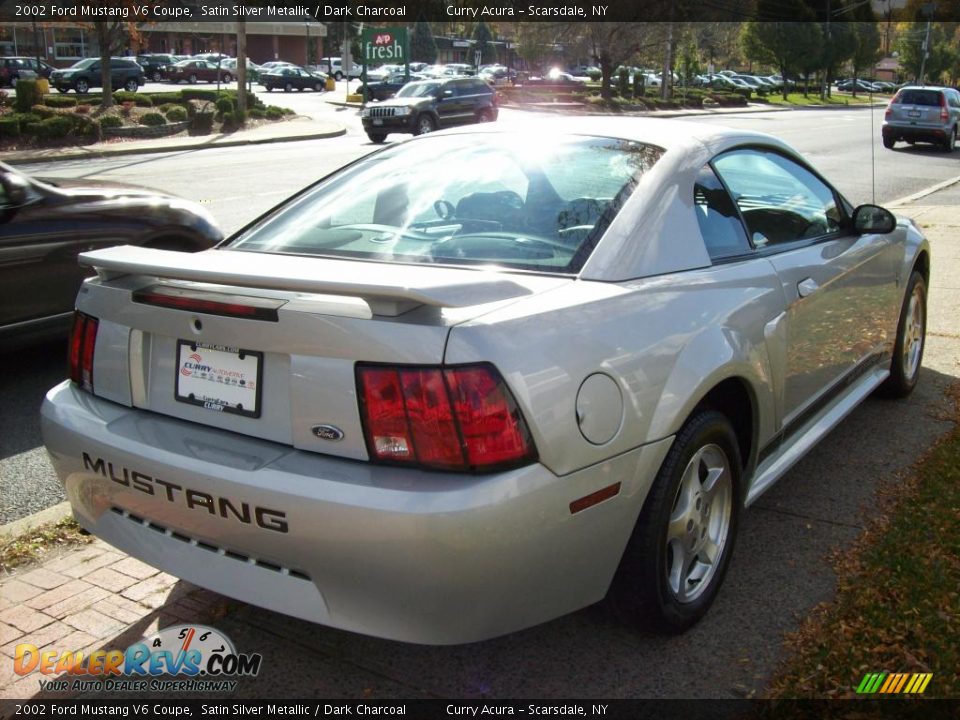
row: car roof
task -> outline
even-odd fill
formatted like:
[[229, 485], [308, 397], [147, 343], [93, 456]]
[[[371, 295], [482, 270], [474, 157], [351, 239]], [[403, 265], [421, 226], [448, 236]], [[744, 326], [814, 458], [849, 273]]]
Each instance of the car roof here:
[[534, 132], [554, 132], [560, 134], [575, 134], [617, 138], [655, 145], [667, 151], [699, 148], [704, 147], [714, 154], [729, 146], [753, 142], [759, 144], [772, 145], [793, 151], [790, 147], [774, 136], [756, 131], [691, 121], [638, 117], [578, 116], [563, 116], [548, 118], [537, 118], [534, 126], [528, 121], [500, 121], [496, 123], [465, 126], [442, 131], [449, 134], [476, 132], [515, 132], [525, 127]]

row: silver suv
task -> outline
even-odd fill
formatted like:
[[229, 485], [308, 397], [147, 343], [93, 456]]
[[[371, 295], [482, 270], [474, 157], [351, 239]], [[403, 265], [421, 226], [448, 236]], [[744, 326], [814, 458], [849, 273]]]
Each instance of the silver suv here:
[[956, 144], [960, 119], [960, 92], [951, 88], [939, 87], [911, 87], [903, 87], [891, 101], [886, 110], [882, 130], [883, 145], [891, 150], [897, 141], [906, 141], [911, 144], [918, 141], [933, 143], [939, 145], [947, 152], [952, 152]]

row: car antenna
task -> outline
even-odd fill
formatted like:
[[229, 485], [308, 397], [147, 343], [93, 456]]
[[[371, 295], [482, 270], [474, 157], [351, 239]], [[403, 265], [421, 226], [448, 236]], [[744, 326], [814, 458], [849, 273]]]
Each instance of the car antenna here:
[[868, 91], [870, 102], [870, 118], [871, 122], [870, 133], [871, 161], [871, 203], [876, 205], [875, 178], [875, 167], [876, 139], [874, 134], [875, 128], [875, 122], [874, 118], [875, 108], [872, 91]]

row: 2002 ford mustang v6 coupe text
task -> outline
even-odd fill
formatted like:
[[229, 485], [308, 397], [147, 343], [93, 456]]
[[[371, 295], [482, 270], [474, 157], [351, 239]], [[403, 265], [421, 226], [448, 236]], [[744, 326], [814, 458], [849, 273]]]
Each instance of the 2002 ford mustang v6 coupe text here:
[[370, 155], [311, 186], [212, 250], [190, 255], [128, 246], [85, 253], [80, 260], [98, 271], [79, 294], [71, 350], [71, 379], [50, 390], [42, 410], [45, 441], [81, 525], [117, 547], [184, 579], [267, 608], [360, 633], [420, 643], [465, 643], [515, 631], [608, 598], [618, 616], [669, 631], [685, 630], [704, 614], [717, 594], [732, 553], [740, 514], [871, 391], [906, 396], [917, 382], [924, 344], [930, 248], [915, 225], [873, 205], [854, 208], [788, 146], [769, 135], [668, 121], [588, 118], [540, 122], [535, 129], [483, 126], [426, 135]]

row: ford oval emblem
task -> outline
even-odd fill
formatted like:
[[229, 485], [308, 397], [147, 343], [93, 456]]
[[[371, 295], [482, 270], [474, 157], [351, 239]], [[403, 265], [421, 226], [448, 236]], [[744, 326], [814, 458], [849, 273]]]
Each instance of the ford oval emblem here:
[[312, 431], [315, 436], [321, 439], [333, 441], [338, 441], [343, 439], [344, 435], [343, 431], [335, 426], [324, 424], [313, 426]]

